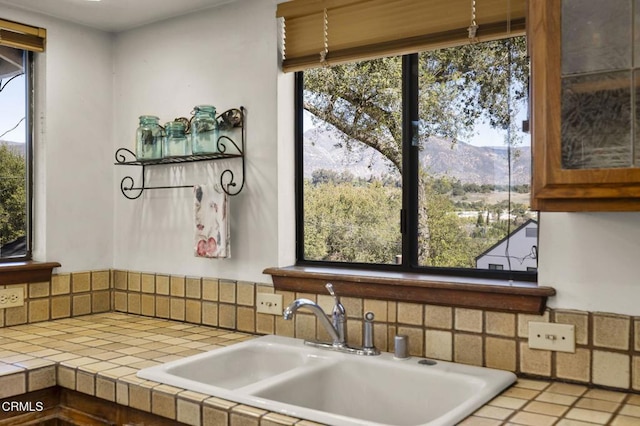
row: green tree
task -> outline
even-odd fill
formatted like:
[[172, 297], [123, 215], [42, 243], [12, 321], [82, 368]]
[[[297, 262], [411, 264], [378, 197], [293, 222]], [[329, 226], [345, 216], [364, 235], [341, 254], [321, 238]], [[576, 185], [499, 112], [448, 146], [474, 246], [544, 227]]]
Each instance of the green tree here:
[[0, 246], [12, 241], [21, 236], [25, 236], [26, 222], [26, 191], [25, 184], [26, 168], [24, 158], [19, 154], [13, 151], [6, 145], [0, 145]]
[[[420, 139], [435, 135], [454, 141], [468, 135], [479, 118], [487, 119], [494, 128], [507, 128], [514, 114], [506, 99], [516, 100], [524, 98], [527, 90], [528, 66], [525, 37], [517, 38], [425, 52], [419, 55], [419, 83]], [[316, 118], [316, 124], [335, 128], [341, 132], [343, 146], [349, 150], [359, 149], [354, 140], [375, 149], [387, 157], [398, 171], [402, 171], [402, 156], [401, 57], [390, 57], [332, 67], [315, 68], [304, 73], [305, 93], [303, 107]], [[431, 221], [426, 218], [429, 212], [423, 197], [420, 201], [419, 259], [435, 259], [430, 250], [443, 251], [431, 246], [442, 240], [431, 237]], [[425, 196], [424, 183], [419, 181], [421, 197]], [[518, 82], [514, 87], [512, 81]]]
[[396, 255], [401, 253], [401, 239], [399, 225], [390, 221], [389, 217], [396, 217], [401, 205], [401, 189], [394, 187], [383, 187], [380, 181], [364, 186], [345, 183], [326, 182], [315, 185], [305, 181], [304, 227], [305, 231], [305, 259], [346, 262], [393, 263]]

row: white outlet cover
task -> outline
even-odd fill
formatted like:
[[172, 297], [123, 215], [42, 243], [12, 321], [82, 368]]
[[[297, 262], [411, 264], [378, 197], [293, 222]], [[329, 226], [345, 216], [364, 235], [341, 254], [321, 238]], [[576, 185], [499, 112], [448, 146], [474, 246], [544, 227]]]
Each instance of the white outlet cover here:
[[278, 294], [262, 293], [256, 293], [256, 312], [261, 313], [275, 315], [282, 315], [283, 311], [283, 296]]
[[24, 293], [23, 288], [8, 288], [6, 289], [0, 289], [0, 309], [15, 307], [24, 306]]
[[529, 348], [534, 349], [539, 349], [563, 352], [568, 352], [575, 353], [575, 326], [570, 324], [545, 323], [541, 322], [529, 322]]

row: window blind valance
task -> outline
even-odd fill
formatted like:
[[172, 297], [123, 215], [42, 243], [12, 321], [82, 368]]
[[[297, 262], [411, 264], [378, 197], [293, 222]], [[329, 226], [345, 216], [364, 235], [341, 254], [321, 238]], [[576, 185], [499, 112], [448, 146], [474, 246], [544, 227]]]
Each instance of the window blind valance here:
[[0, 19], [0, 45], [2, 45], [25, 50], [39, 52], [44, 52], [45, 48], [46, 34], [46, 29], [35, 27], [7, 20]]
[[278, 4], [276, 17], [284, 18], [283, 71], [297, 71], [318, 66], [393, 55], [412, 53], [425, 50], [455, 46], [470, 42], [469, 27], [475, 22], [477, 29], [475, 40], [486, 41], [524, 34], [525, 28], [526, 0], [293, 0]]

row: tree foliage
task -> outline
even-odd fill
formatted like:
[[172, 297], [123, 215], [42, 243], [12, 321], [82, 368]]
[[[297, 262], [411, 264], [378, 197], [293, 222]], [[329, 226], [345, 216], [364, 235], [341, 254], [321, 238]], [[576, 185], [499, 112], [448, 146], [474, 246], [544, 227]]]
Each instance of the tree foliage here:
[[401, 236], [398, 222], [389, 218], [397, 218], [401, 205], [401, 189], [394, 187], [385, 187], [379, 180], [367, 185], [360, 185], [343, 182], [305, 183], [304, 219], [305, 239], [305, 259], [343, 262], [386, 263], [394, 263], [396, 255], [401, 254]]
[[[355, 262], [387, 264], [394, 263], [397, 255], [401, 254], [401, 236], [397, 216], [401, 206], [401, 189], [394, 186], [385, 186], [379, 179], [365, 184], [356, 180], [350, 182], [339, 179], [335, 181], [317, 180], [305, 180], [304, 228], [305, 259], [341, 262]], [[420, 258], [420, 264], [438, 267], [475, 267], [475, 257], [490, 247], [505, 235], [507, 224], [499, 220], [496, 212], [501, 213], [504, 207], [501, 203], [483, 207], [484, 211], [474, 218], [466, 219], [458, 216], [455, 208], [447, 194], [438, 193], [431, 187], [439, 181], [423, 176], [426, 180], [425, 193], [427, 214], [420, 217], [419, 221], [428, 221], [427, 225], [432, 231], [429, 258]], [[525, 212], [521, 211], [520, 223], [526, 221]], [[317, 175], [331, 175], [326, 171]], [[484, 212], [491, 213], [484, 217]]]
[[26, 222], [26, 189], [25, 184], [26, 168], [24, 158], [4, 145], [0, 145], [0, 246], [12, 241], [21, 236], [25, 236]]

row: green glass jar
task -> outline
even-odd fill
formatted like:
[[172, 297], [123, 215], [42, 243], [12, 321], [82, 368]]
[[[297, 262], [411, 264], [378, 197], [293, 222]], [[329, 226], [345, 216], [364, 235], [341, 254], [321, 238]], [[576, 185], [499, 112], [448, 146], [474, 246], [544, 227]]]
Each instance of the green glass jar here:
[[217, 153], [217, 143], [219, 130], [216, 118], [216, 110], [214, 106], [208, 105], [200, 105], [194, 107], [194, 116], [192, 120], [190, 132], [191, 132], [193, 151], [194, 154]]
[[164, 142], [163, 153], [164, 157], [174, 157], [191, 155], [191, 149], [190, 142], [185, 133], [185, 126], [183, 122], [178, 121], [167, 122], [165, 126], [166, 135]]
[[158, 122], [159, 118], [155, 116], [150, 116], [144, 115], [139, 117], [139, 126], [136, 133], [136, 157], [140, 160], [146, 160], [162, 158], [162, 143], [164, 136], [164, 131]]

